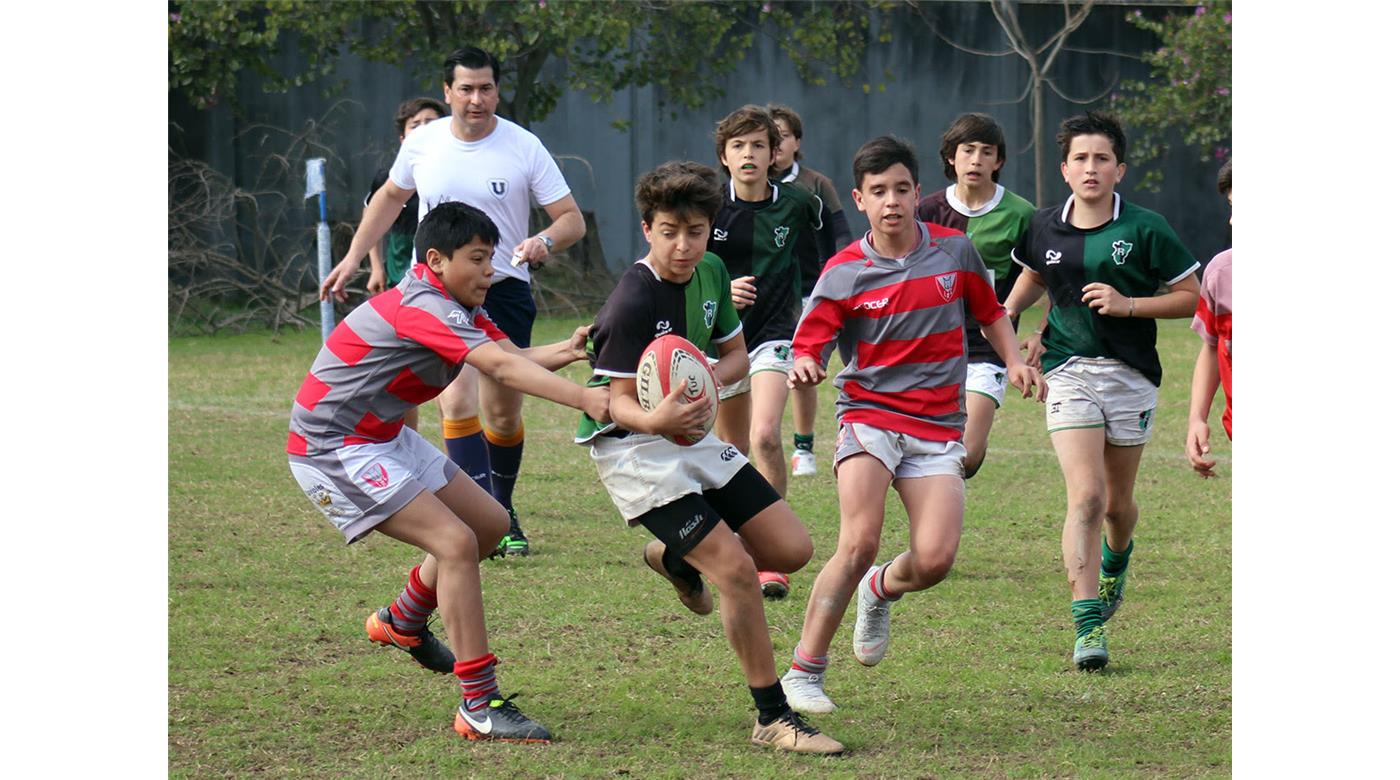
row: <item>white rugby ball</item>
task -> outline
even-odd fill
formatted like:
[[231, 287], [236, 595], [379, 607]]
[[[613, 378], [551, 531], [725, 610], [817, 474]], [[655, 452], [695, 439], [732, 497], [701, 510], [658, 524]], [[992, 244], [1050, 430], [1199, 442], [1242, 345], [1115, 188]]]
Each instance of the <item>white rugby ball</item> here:
[[[637, 369], [636, 382], [639, 402], [645, 411], [651, 412], [678, 386], [683, 386], [682, 397], [686, 403], [706, 403], [710, 410], [704, 426], [706, 433], [712, 428], [718, 410], [719, 400], [718, 386], [706, 356], [687, 340], [677, 335], [669, 334], [654, 339], [643, 352]], [[688, 446], [697, 442], [704, 437], [694, 438], [675, 436], [669, 438], [679, 445]]]

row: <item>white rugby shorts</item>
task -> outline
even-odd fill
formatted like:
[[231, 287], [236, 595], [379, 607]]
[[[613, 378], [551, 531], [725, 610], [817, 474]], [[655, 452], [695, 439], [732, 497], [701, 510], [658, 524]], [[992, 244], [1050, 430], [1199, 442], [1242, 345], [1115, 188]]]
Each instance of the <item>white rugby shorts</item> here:
[[1006, 368], [989, 362], [968, 362], [965, 388], [968, 393], [976, 392], [992, 399], [998, 409], [1004, 403], [1005, 395], [1009, 382]]
[[633, 525], [637, 517], [653, 509], [664, 506], [690, 493], [696, 494], [726, 485], [749, 461], [738, 449], [722, 441], [711, 432], [695, 444], [683, 447], [662, 436], [636, 433], [623, 437], [597, 436], [591, 443], [590, 453], [602, 482], [613, 502], [629, 525]]
[[751, 388], [750, 378], [756, 374], [765, 371], [781, 372], [785, 376], [793, 366], [792, 345], [791, 340], [772, 340], [761, 344], [749, 352], [749, 374], [737, 382], [720, 388], [719, 396], [721, 401], [749, 392]]
[[1047, 428], [1050, 433], [1075, 428], [1103, 427], [1107, 443], [1118, 446], [1134, 446], [1146, 444], [1152, 436], [1158, 389], [1137, 370], [1116, 359], [1074, 357], [1045, 376], [1048, 389], [1045, 403]]
[[963, 477], [966, 450], [961, 441], [936, 441], [858, 423], [841, 422], [837, 434], [834, 468], [838, 468], [842, 460], [861, 453], [869, 454], [880, 460], [896, 479], [943, 475]]
[[358, 541], [424, 491], [437, 492], [462, 470], [414, 429], [404, 426], [393, 440], [382, 443], [350, 445], [331, 452], [311, 456], [289, 455], [289, 464], [292, 474], [307, 497], [345, 537], [347, 544]]

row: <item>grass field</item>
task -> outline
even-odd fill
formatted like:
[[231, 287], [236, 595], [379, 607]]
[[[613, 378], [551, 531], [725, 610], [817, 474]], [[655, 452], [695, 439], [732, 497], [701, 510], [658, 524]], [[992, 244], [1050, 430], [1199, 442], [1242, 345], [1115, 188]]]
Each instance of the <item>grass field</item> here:
[[[1142, 513], [1127, 600], [1108, 627], [1112, 662], [1103, 674], [1076, 673], [1069, 659], [1073, 636], [1059, 550], [1064, 490], [1038, 405], [1011, 398], [999, 415], [986, 464], [969, 486], [965, 530], [956, 567], [947, 581], [894, 607], [891, 652], [877, 668], [862, 668], [850, 654], [850, 614], [835, 638], [827, 687], [839, 710], [812, 720], [851, 749], [845, 757], [819, 759], [768, 752], [749, 745], [752, 704], [716, 613], [700, 619], [683, 610], [669, 586], [640, 563], [645, 529], [626, 529], [599, 483], [585, 450], [570, 441], [578, 413], [529, 398], [526, 409], [528, 439], [517, 503], [535, 555], [482, 564], [487, 620], [503, 690], [559, 737], [553, 746], [484, 745], [460, 741], [451, 729], [456, 680], [427, 673], [400, 652], [372, 645], [362, 634], [365, 615], [395, 597], [416, 557], [408, 547], [374, 535], [351, 548], [297, 490], [283, 455], [290, 402], [318, 347], [318, 332], [169, 341], [169, 756], [171, 776], [460, 777], [1007, 777], [1228, 776], [1231, 771], [1231, 475], [1229, 443], [1212, 420], [1222, 479], [1201, 481], [1182, 456], [1189, 376], [1199, 342], [1183, 320], [1162, 323], [1159, 345], [1165, 369], [1155, 438], [1145, 453], [1137, 491]], [[768, 618], [781, 669], [797, 640], [811, 580], [834, 548], [838, 526], [834, 479], [827, 471], [791, 482], [788, 498], [812, 534], [817, 552], [785, 601], [769, 603]], [[907, 543], [907, 519], [891, 491], [881, 560]], [[817, 444], [819, 461], [830, 462], [833, 389], [824, 383]], [[536, 325], [538, 342], [562, 338], [575, 322], [553, 319]], [[439, 442], [436, 409], [425, 406], [422, 429]], [[581, 382], [587, 367], [578, 363], [563, 372]]]

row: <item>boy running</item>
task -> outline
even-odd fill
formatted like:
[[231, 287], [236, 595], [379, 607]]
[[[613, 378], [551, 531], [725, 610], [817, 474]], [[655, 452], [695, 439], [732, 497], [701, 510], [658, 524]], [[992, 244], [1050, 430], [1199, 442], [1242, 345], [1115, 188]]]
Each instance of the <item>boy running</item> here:
[[[478, 564], [508, 531], [508, 512], [440, 451], [403, 423], [404, 412], [435, 397], [468, 364], [508, 386], [607, 419], [608, 392], [601, 388], [582, 388], [549, 372], [582, 357], [583, 329], [569, 341], [522, 350], [511, 343], [481, 308], [493, 274], [492, 255], [500, 236], [496, 227], [481, 210], [449, 200], [428, 212], [418, 226], [415, 245], [420, 261], [396, 287], [358, 306], [335, 328], [317, 356], [293, 404], [287, 448], [291, 470], [302, 491], [353, 544], [374, 530], [427, 553], [394, 603], [368, 616], [366, 627], [372, 641], [405, 649], [425, 668], [458, 676], [462, 693], [453, 728], [466, 739], [523, 742], [550, 742], [551, 733], [501, 697], [495, 675], [496, 657], [488, 650]], [[434, 608], [441, 610], [451, 649], [446, 648], [425, 627]]]
[[[720, 120], [715, 131], [716, 155], [730, 176], [723, 203], [714, 221], [708, 248], [722, 260], [730, 275], [732, 301], [739, 313], [750, 358], [747, 374], [720, 389], [720, 411], [714, 428], [718, 436], [746, 455], [752, 450], [754, 465], [780, 497], [786, 494], [787, 479], [781, 425], [789, 390], [786, 375], [791, 366], [791, 341], [799, 313], [800, 275], [794, 251], [801, 233], [821, 228], [822, 199], [792, 184], [770, 182], [769, 174], [780, 139], [778, 127], [769, 113], [757, 105], [746, 105]], [[765, 596], [783, 598], [790, 584], [784, 573], [763, 571], [760, 576]]]
[[[955, 183], [920, 200], [918, 218], [967, 233], [991, 275], [999, 300], [1005, 300], [1019, 273], [1019, 266], [1011, 262], [1010, 253], [1029, 224], [1035, 209], [1031, 203], [997, 183], [1006, 158], [1006, 144], [1001, 127], [988, 115], [968, 112], [955, 119], [942, 136], [939, 153], [945, 176]], [[963, 441], [967, 451], [965, 478], [973, 478], [984, 461], [995, 413], [1003, 402], [1007, 385], [1005, 364], [976, 328], [966, 330], [968, 346], [968, 371], [966, 383], [967, 418]], [[1013, 333], [1019, 323], [1011, 321]]]
[[[1202, 478], [1214, 477], [1216, 461], [1207, 458], [1210, 452], [1208, 419], [1212, 402], [1217, 388], [1223, 386], [1225, 402], [1222, 424], [1228, 438], [1232, 438], [1232, 249], [1227, 249], [1213, 258], [1206, 268], [1192, 326], [1201, 336], [1203, 344], [1194, 369], [1191, 390], [1186, 447], [1187, 459]], [[1231, 161], [1227, 160], [1218, 177], [1218, 189], [1232, 206]]]
[[[866, 143], [854, 157], [855, 204], [870, 220], [870, 232], [829, 260], [801, 320], [794, 341], [795, 362], [789, 377], [794, 384], [814, 385], [824, 379], [828, 345], [838, 339], [847, 363], [834, 382], [838, 387], [835, 467], [841, 515], [838, 548], [814, 582], [792, 667], [782, 680], [792, 706], [804, 712], [831, 712], [835, 706], [824, 690], [829, 645], [853, 595], [859, 593], [853, 645], [857, 661], [871, 667], [889, 650], [891, 604], [904, 595], [933, 587], [950, 572], [960, 538], [964, 504], [962, 429], [965, 417], [961, 402], [967, 370], [964, 345], [965, 313], [970, 311], [1006, 365], [1011, 382], [1029, 398], [1039, 383], [1037, 372], [1021, 360], [1014, 335], [973, 244], [960, 232], [916, 220], [919, 195], [917, 157], [909, 143], [886, 135]], [[910, 547], [884, 564], [876, 565], [886, 494], [893, 482], [910, 520]]]
[[737, 449], [708, 434], [692, 446], [680, 447], [667, 436], [703, 434], [707, 405], [683, 403], [680, 386], [650, 412], [644, 412], [636, 396], [636, 367], [647, 344], [668, 333], [684, 337], [703, 351], [714, 343], [720, 356], [714, 370], [719, 382], [734, 382], [747, 374], [748, 360], [742, 328], [730, 294], [730, 283], [723, 263], [704, 248], [722, 199], [714, 171], [697, 163], [670, 162], [642, 176], [636, 186], [636, 201], [650, 252], [625, 272], [589, 331], [589, 354], [595, 375], [589, 384], [607, 384], [615, 425], [602, 425], [595, 416], [583, 418], [575, 441], [588, 445], [602, 482], [628, 525], [642, 524], [657, 538], [644, 548], [644, 563], [671, 583], [685, 607], [702, 616], [714, 608], [701, 573], [719, 589], [724, 630], [737, 656], [759, 714], [750, 741], [782, 750], [826, 754], [842, 752], [843, 746], [805, 723], [789, 706], [774, 671], [774, 655], [758, 581], [758, 568], [791, 573], [805, 564], [812, 554], [811, 538], [791, 509]]
[[1024, 269], [1005, 305], [1011, 316], [1026, 310], [1049, 290], [1052, 305], [1043, 335], [1047, 426], [1065, 480], [1068, 504], [1062, 538], [1062, 552], [1072, 595], [1070, 607], [1076, 630], [1073, 661], [1080, 670], [1100, 670], [1109, 660], [1104, 624], [1121, 604], [1139, 511], [1132, 495], [1143, 449], [1150, 439], [1162, 370], [1155, 347], [1157, 318], [1190, 317], [1200, 290], [1194, 272], [1199, 265], [1160, 215], [1124, 201], [1114, 189], [1125, 173], [1126, 136], [1115, 117], [1093, 111], [1062, 121], [1057, 137], [1062, 155], [1061, 173], [1073, 194], [1063, 205], [1039, 210], [1012, 256]]
[[[801, 280], [801, 300], [804, 307], [826, 261], [852, 240], [849, 227], [840, 199], [830, 178], [800, 162], [802, 158], [803, 125], [800, 116], [789, 106], [770, 103], [767, 107], [779, 130], [780, 138], [773, 164], [775, 181], [792, 183], [819, 197], [822, 205], [821, 219], [822, 227], [815, 231], [800, 231], [795, 249]], [[793, 389], [794, 451], [791, 460], [791, 476], [809, 476], [817, 473], [814, 449], [817, 396], [815, 387], [801, 386]]]

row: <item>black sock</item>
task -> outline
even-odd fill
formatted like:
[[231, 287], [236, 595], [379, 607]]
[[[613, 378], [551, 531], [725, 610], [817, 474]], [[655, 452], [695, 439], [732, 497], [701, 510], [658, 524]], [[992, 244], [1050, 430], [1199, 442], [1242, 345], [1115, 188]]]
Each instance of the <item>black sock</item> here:
[[693, 585], [699, 581], [700, 574], [697, 569], [684, 560], [682, 555], [674, 553], [670, 547], [666, 547], [662, 557], [663, 568], [674, 577]]
[[776, 682], [770, 686], [762, 688], [749, 688], [759, 713], [758, 720], [761, 725], [767, 725], [780, 718], [790, 710], [780, 682]]

